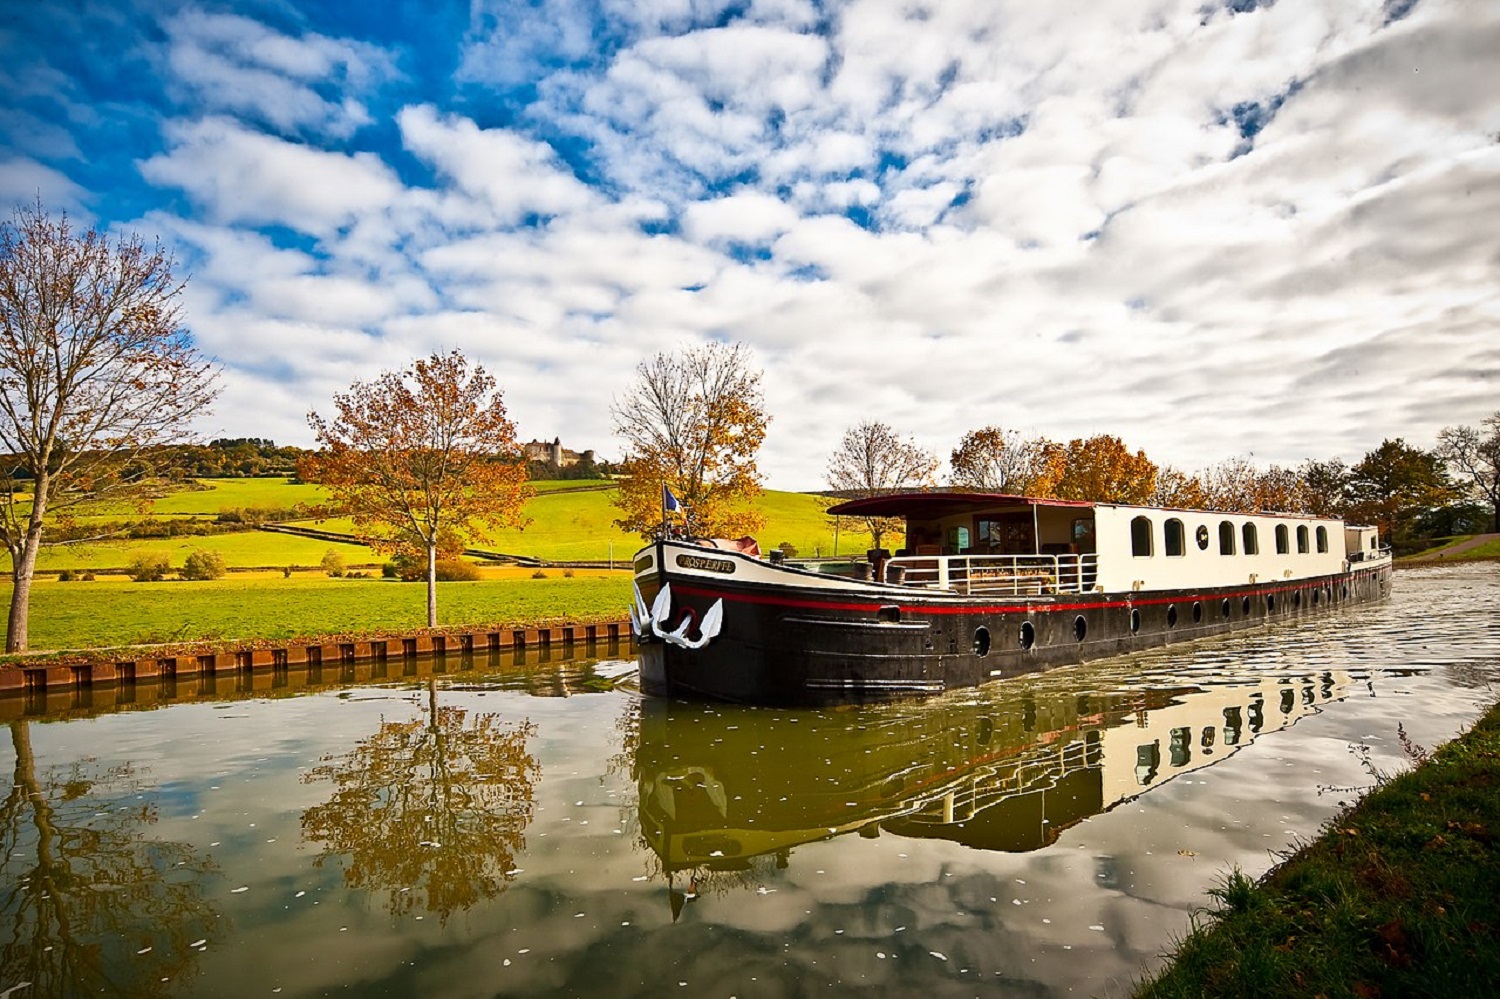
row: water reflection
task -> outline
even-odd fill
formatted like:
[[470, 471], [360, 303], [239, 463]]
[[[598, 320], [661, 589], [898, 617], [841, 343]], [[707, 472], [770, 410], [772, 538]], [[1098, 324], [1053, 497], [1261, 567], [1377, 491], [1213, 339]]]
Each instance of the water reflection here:
[[188, 844], [147, 838], [157, 816], [157, 805], [142, 794], [142, 774], [130, 764], [103, 765], [88, 757], [65, 765], [41, 766], [32, 749], [30, 721], [13, 721], [9, 726], [15, 764], [13, 784], [0, 809], [0, 923], [8, 930], [0, 957], [0, 980], [10, 992], [26, 986], [25, 996], [60, 996], [90, 994], [156, 996], [176, 991], [178, 981], [191, 977], [199, 951], [223, 933], [215, 910], [205, 899], [204, 880], [215, 868]]
[[421, 717], [396, 721], [382, 718], [378, 729], [347, 753], [327, 756], [303, 777], [304, 783], [333, 783], [333, 794], [327, 801], [304, 810], [300, 821], [305, 839], [325, 845], [314, 866], [335, 858], [343, 864], [346, 887], [386, 892], [387, 911], [396, 916], [421, 908], [446, 920], [450, 914], [500, 894], [517, 873], [516, 856], [526, 847], [524, 832], [533, 815], [535, 786], [540, 774], [539, 762], [527, 749], [537, 727], [528, 721], [505, 723], [496, 713], [472, 713], [461, 707], [439, 705], [436, 680], [428, 678], [425, 711]]
[[1344, 696], [1350, 678], [1341, 673], [1256, 678], [1221, 675], [1211, 684], [1141, 684], [1141, 679], [1085, 669], [991, 689], [961, 698], [807, 712], [740, 708], [651, 700], [640, 705], [635, 761], [640, 829], [674, 891], [674, 906], [710, 889], [758, 880], [737, 876], [766, 864], [786, 868], [797, 846], [849, 834], [946, 840], [979, 850], [1023, 852], [1047, 847], [1064, 830], [1166, 781], [1226, 758], [1264, 733], [1286, 727], [1326, 702]]

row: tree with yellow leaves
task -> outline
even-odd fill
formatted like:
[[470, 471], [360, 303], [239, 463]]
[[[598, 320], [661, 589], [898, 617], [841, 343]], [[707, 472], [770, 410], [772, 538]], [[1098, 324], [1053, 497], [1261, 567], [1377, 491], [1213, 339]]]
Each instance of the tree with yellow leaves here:
[[763, 524], [763, 517], [749, 505], [762, 492], [756, 458], [770, 420], [764, 410], [760, 371], [752, 366], [750, 352], [741, 344], [712, 343], [671, 353], [659, 353], [637, 365], [635, 383], [611, 407], [614, 432], [627, 441], [622, 476], [614, 501], [622, 516], [614, 524], [651, 541], [662, 531], [663, 487], [668, 488], [684, 508], [690, 532], [702, 537], [736, 537], [751, 534]]
[[298, 463], [301, 478], [327, 485], [354, 521], [355, 535], [378, 551], [424, 555], [427, 563], [427, 625], [436, 627], [436, 564], [440, 548], [461, 547], [463, 537], [485, 537], [492, 529], [525, 524], [521, 509], [531, 493], [514, 432], [494, 378], [456, 350], [419, 360], [402, 372], [385, 372], [372, 382], [354, 382], [348, 393], [334, 395], [335, 417], [330, 420], [309, 412], [308, 420], [322, 449]]
[[1043, 438], [1026, 438], [1017, 431], [991, 425], [966, 433], [950, 458], [953, 485], [962, 489], [1019, 495], [1036, 495], [1051, 488], [1061, 473], [1062, 451], [1057, 445]]

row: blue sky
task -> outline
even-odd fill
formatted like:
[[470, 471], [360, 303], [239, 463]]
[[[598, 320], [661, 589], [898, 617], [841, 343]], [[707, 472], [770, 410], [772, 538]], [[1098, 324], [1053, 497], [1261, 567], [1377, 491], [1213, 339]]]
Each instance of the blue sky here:
[[1241, 454], [1263, 463], [1362, 455], [1389, 436], [1430, 447], [1440, 428], [1500, 411], [1500, 59], [1500, 5], [1482, 0], [1012, 2], [1008, 0], [529, 0], [215, 3], [36, 0], [0, 13], [0, 200], [9, 207], [35, 198], [84, 222], [161, 238], [190, 276], [186, 318], [201, 347], [224, 367], [224, 393], [202, 432], [310, 444], [306, 410], [328, 408], [332, 393], [436, 350], [460, 348], [498, 376], [521, 434], [619, 456], [607, 409], [645, 355], [712, 339], [745, 341], [763, 368], [771, 426], [761, 463], [774, 487], [815, 488], [845, 427], [881, 419], [946, 458], [965, 431], [991, 423], [1057, 439], [1109, 432], [1186, 471]]

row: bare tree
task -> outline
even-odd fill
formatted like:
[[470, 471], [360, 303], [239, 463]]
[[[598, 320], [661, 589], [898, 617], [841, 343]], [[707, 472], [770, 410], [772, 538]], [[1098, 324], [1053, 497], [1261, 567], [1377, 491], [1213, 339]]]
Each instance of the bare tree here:
[[471, 368], [458, 350], [416, 361], [407, 371], [384, 373], [370, 383], [355, 382], [347, 394], [334, 395], [335, 419], [326, 420], [313, 411], [307, 418], [323, 450], [306, 457], [297, 467], [302, 478], [327, 485], [353, 518], [356, 536], [377, 550], [425, 555], [427, 565], [427, 625], [437, 625], [436, 566], [440, 549], [461, 549], [463, 536], [485, 536], [491, 529], [524, 524], [522, 508], [530, 494], [525, 467], [499, 389], [481, 365]]
[[762, 492], [755, 459], [769, 425], [760, 388], [761, 372], [751, 366], [750, 352], [742, 345], [709, 344], [671, 354], [659, 353], [637, 366], [636, 380], [626, 394], [612, 403], [613, 430], [627, 442], [623, 476], [614, 501], [623, 514], [616, 526], [650, 539], [661, 529], [662, 487], [667, 486], [686, 509], [695, 532], [710, 537], [735, 537], [756, 531], [764, 519], [748, 504]]
[[[845, 431], [839, 446], [830, 456], [827, 472], [827, 483], [835, 490], [852, 498], [861, 498], [899, 490], [930, 486], [940, 461], [912, 440], [902, 438], [889, 426], [881, 422], [863, 421]], [[900, 522], [891, 518], [870, 517], [865, 519], [874, 547], [879, 548], [884, 534], [901, 528]]]
[[149, 448], [186, 439], [192, 419], [202, 415], [217, 393], [215, 369], [198, 352], [182, 322], [180, 300], [184, 284], [173, 277], [174, 260], [158, 243], [149, 247], [136, 235], [112, 242], [96, 230], [78, 233], [65, 215], [54, 219], [38, 201], [0, 225], [0, 446], [7, 455], [0, 505], [0, 534], [12, 558], [13, 588], [6, 639], [6, 651], [23, 651], [28, 647], [29, 602], [37, 558], [50, 523], [65, 522], [84, 505], [141, 493], [148, 483], [142, 466]]
[[1486, 498], [1492, 509], [1494, 532], [1500, 532], [1500, 410], [1480, 423], [1480, 427], [1462, 426], [1444, 428], [1439, 434], [1437, 453], [1443, 461], [1469, 479], [1474, 490]]

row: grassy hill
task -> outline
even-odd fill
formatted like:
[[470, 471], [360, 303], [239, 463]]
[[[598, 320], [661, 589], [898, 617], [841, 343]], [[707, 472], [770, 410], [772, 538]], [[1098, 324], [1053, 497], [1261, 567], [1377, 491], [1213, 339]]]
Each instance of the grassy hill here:
[[[523, 529], [503, 531], [475, 547], [550, 561], [627, 561], [644, 541], [614, 527], [613, 489], [603, 483], [586, 481], [536, 482], [537, 493], [525, 508], [531, 522]], [[123, 568], [142, 552], [165, 554], [174, 568], [196, 549], [219, 552], [230, 569], [317, 566], [332, 542], [246, 529], [240, 532], [101, 542], [44, 550], [38, 562], [39, 571], [97, 571]], [[287, 510], [300, 504], [311, 508], [328, 501], [326, 489], [281, 479], [212, 479], [159, 498], [146, 511], [122, 510], [89, 518], [101, 522], [149, 517], [159, 520], [212, 520], [243, 510]], [[869, 536], [845, 520], [837, 534], [820, 498], [811, 494], [767, 491], [757, 503], [767, 522], [757, 536], [764, 550], [789, 542], [802, 556], [862, 553], [869, 545]], [[383, 557], [350, 540], [337, 548], [349, 564], [379, 564]], [[345, 518], [294, 521], [296, 525], [351, 536], [353, 527]]]

